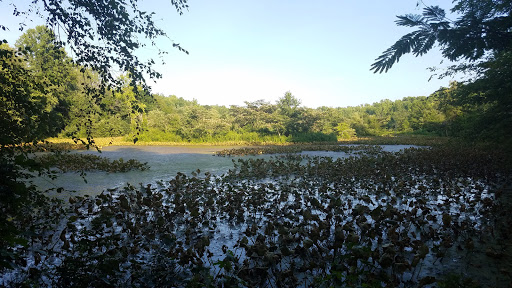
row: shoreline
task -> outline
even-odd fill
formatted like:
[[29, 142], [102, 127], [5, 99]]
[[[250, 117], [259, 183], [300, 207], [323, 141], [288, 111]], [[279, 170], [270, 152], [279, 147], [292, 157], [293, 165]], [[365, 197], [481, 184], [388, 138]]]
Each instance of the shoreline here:
[[[100, 148], [111, 146], [206, 146], [237, 146], [241, 147], [246, 146], [279, 146], [302, 145], [309, 145], [313, 144], [318, 145], [356, 144], [375, 145], [406, 145], [429, 146], [436, 146], [455, 142], [459, 141], [454, 138], [434, 136], [414, 135], [403, 136], [399, 135], [397, 136], [379, 136], [363, 137], [346, 140], [339, 140], [336, 142], [328, 142], [298, 143], [290, 142], [286, 143], [270, 142], [258, 142], [236, 141], [214, 142], [147, 142], [139, 141], [135, 143], [132, 141], [126, 141], [124, 137], [101, 137], [93, 138], [93, 144]], [[48, 138], [45, 141], [55, 148], [59, 148], [71, 150], [82, 150], [87, 149], [85, 145], [79, 142], [77, 144], [72, 138]], [[86, 142], [88, 139], [81, 139]], [[92, 145], [89, 149], [94, 148]]]

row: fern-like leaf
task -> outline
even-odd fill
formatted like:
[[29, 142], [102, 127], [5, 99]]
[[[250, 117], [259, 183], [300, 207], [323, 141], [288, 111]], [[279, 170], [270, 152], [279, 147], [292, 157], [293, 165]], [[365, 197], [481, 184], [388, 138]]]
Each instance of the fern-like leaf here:
[[399, 60], [404, 54], [411, 53], [415, 56], [422, 56], [432, 49], [437, 40], [442, 46], [443, 42], [439, 39], [440, 32], [450, 28], [450, 22], [447, 21], [445, 11], [437, 6], [424, 8], [423, 15], [411, 14], [397, 16], [396, 24], [400, 26], [413, 27], [419, 28], [417, 30], [405, 35], [389, 48], [383, 52], [381, 56], [377, 58], [371, 66], [370, 70], [377, 73], [387, 72], [394, 64], [399, 62]]
[[422, 31], [415, 31], [405, 35], [389, 48], [380, 55], [371, 66], [371, 70], [375, 73], [387, 72], [395, 63], [399, 62], [399, 60], [403, 55], [411, 52], [418, 44], [417, 42], [419, 39], [418, 35]]
[[402, 15], [396, 17], [399, 19], [394, 22], [399, 26], [414, 27], [420, 26], [424, 24], [424, 20], [422, 16], [414, 14], [408, 14], [406, 15]]
[[441, 22], [446, 20], [446, 14], [444, 10], [438, 6], [430, 6], [425, 8], [423, 14], [424, 18], [428, 21], [434, 21]]

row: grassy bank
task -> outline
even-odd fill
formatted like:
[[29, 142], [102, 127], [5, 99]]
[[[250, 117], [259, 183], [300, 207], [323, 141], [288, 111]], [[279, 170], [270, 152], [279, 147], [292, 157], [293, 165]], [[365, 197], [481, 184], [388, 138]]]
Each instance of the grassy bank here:
[[[281, 143], [272, 142], [254, 141], [249, 142], [247, 141], [236, 141], [214, 142], [181, 142], [159, 141], [137, 141], [135, 144], [133, 141], [129, 141], [126, 137], [120, 136], [122, 137], [102, 137], [94, 138], [94, 142], [98, 147], [115, 146], [215, 146], [219, 145], [230, 146], [257, 145], [284, 145]], [[75, 144], [72, 139], [64, 138], [48, 138], [47, 141], [54, 144], [71, 145], [77, 145], [77, 147], [86, 147], [81, 144]]]
[[[102, 137], [94, 138], [94, 144], [99, 147], [114, 146], [202, 146], [230, 146], [271, 145], [291, 145], [296, 143], [288, 143], [261, 141], [236, 141], [214, 142], [179, 142], [157, 141], [138, 141], [135, 143], [122, 136], [120, 137]], [[405, 136], [364, 137], [359, 137], [347, 140], [339, 140], [337, 144], [355, 144], [378, 145], [407, 145], [430, 146], [437, 146], [460, 141], [454, 138], [417, 135], [409, 135]], [[50, 138], [46, 141], [56, 146], [61, 146], [67, 149], [85, 149], [85, 145], [75, 143], [73, 139], [65, 138]], [[333, 145], [332, 141], [324, 144], [329, 145]]]

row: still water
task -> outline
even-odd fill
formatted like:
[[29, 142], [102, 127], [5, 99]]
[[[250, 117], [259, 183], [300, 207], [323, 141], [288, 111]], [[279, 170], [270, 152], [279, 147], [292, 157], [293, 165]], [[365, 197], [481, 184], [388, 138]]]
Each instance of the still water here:
[[78, 173], [70, 172], [60, 174], [56, 180], [52, 180], [45, 178], [38, 178], [34, 180], [34, 184], [43, 189], [62, 187], [66, 190], [79, 192], [78, 194], [91, 196], [99, 194], [107, 188], [115, 188], [124, 186], [128, 183], [135, 186], [141, 184], [154, 183], [157, 181], [168, 181], [175, 176], [179, 171], [188, 175], [199, 168], [202, 174], [208, 171], [213, 174], [224, 174], [232, 165], [232, 161], [230, 158], [214, 156], [214, 152], [232, 147], [212, 146], [109, 146], [103, 148], [101, 153], [94, 150], [84, 151], [74, 151], [71, 153], [90, 154], [98, 155], [114, 160], [122, 158], [125, 160], [134, 159], [143, 163], [147, 162], [150, 168], [144, 171], [134, 170], [123, 173], [108, 173], [100, 171], [87, 172], [85, 177], [87, 184]]
[[[94, 150], [86, 151], [73, 151], [72, 153], [94, 154], [115, 160], [121, 158], [125, 160], [134, 159], [143, 163], [147, 162], [150, 168], [144, 171], [135, 170], [123, 173], [87, 172], [85, 178], [87, 182], [77, 173], [70, 172], [61, 174], [54, 180], [46, 178], [37, 178], [32, 182], [42, 189], [56, 188], [61, 187], [68, 191], [75, 191], [80, 195], [87, 195], [91, 196], [99, 194], [106, 189], [123, 187], [127, 184], [136, 185], [154, 183], [158, 181], [169, 181], [179, 172], [189, 175], [200, 168], [202, 176], [206, 172], [216, 175], [222, 175], [232, 168], [235, 157], [220, 157], [214, 156], [216, 151], [235, 148], [228, 146], [109, 146], [103, 148], [101, 153]], [[311, 151], [302, 153], [314, 156], [331, 157], [336, 158], [349, 156], [342, 152]], [[382, 145], [384, 151], [395, 152], [412, 146], [398, 145]], [[258, 156], [244, 156], [247, 157], [270, 157], [268, 154]]]

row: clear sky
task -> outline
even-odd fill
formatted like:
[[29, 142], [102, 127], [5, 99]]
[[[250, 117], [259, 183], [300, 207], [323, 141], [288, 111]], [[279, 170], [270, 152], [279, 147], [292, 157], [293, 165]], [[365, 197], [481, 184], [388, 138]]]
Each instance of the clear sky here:
[[[164, 59], [167, 65], [157, 65], [156, 69], [164, 75], [157, 83], [150, 83], [155, 93], [178, 96], [188, 100], [196, 99], [201, 105], [244, 105], [244, 101], [254, 101], [262, 99], [273, 103], [287, 91], [302, 100], [303, 106], [315, 108], [320, 106], [343, 107], [377, 102], [383, 99], [394, 100], [409, 96], [427, 96], [442, 86], [448, 86], [450, 78], [428, 81], [431, 75], [427, 67], [438, 66], [443, 59], [438, 51], [432, 51], [423, 57], [405, 56], [386, 74], [373, 74], [369, 69], [375, 58], [402, 36], [413, 30], [395, 26], [396, 15], [422, 12], [416, 0], [371, 1], [367, 0], [326, 0], [316, 1], [294, 0], [243, 0], [189, 0], [189, 10], [179, 17], [168, 0], [150, 0], [139, 4], [142, 9], [155, 12], [156, 24], [167, 32], [171, 39], [189, 51], [190, 56], [172, 48], [172, 42], [166, 38], [158, 41], [159, 47], [170, 52]], [[438, 5], [446, 9], [452, 8], [452, 0], [424, 0], [426, 5]], [[20, 34], [15, 24], [9, 32], [1, 32], [11, 45]], [[0, 9], [0, 19], [7, 19], [6, 13], [11, 13], [12, 9]], [[146, 48], [137, 53], [153, 56], [156, 51]], [[5, 8], [6, 3], [0, 3], [0, 8]], [[37, 23], [27, 23], [29, 28]]]

